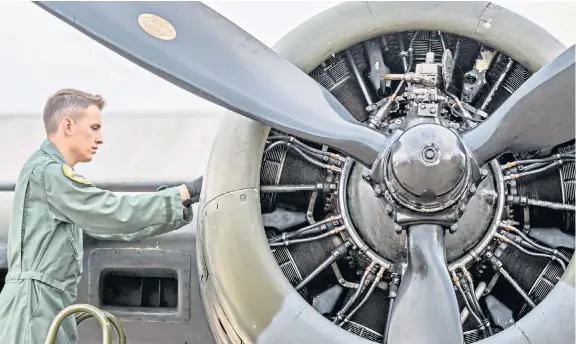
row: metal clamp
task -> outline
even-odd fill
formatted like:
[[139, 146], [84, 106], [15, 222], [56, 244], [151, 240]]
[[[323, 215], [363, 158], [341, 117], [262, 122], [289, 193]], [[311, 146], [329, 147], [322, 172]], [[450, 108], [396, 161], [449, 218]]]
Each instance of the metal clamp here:
[[74, 304], [62, 309], [55, 317], [49, 329], [45, 344], [54, 344], [57, 334], [62, 322], [69, 316], [74, 313], [80, 313], [76, 318], [77, 325], [78, 324], [91, 317], [96, 317], [102, 328], [102, 332], [103, 344], [112, 344], [111, 335], [110, 322], [114, 327], [119, 339], [119, 344], [126, 344], [126, 335], [123, 326], [116, 317], [108, 312], [99, 309], [89, 304]]

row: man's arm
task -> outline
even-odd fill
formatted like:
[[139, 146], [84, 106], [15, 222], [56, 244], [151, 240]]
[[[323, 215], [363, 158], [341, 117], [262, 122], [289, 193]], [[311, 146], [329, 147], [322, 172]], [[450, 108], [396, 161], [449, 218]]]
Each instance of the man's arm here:
[[[54, 163], [47, 166], [44, 173], [44, 185], [46, 193], [47, 201], [55, 217], [59, 220], [74, 223], [84, 229], [92, 236], [96, 238], [102, 234], [102, 239], [117, 240], [132, 240], [142, 237], [159, 234], [180, 228], [192, 220], [192, 208], [183, 206], [180, 187], [168, 188], [154, 193], [138, 195], [117, 195], [110, 191], [99, 189], [81, 177], [70, 173], [71, 169], [66, 170], [67, 166]], [[125, 234], [124, 238], [117, 235], [107, 236], [105, 234]]]
[[[165, 226], [152, 226], [134, 233], [123, 234], [119, 233], [110, 234], [96, 233], [93, 232], [88, 229], [83, 229], [85, 235], [98, 240], [113, 241], [126, 241], [126, 242], [139, 240], [168, 232], [172, 230], [172, 228]], [[185, 185], [182, 185], [178, 187], [180, 193], [180, 197], [184, 206], [189, 207], [193, 204], [198, 202], [202, 184], [203, 178], [202, 176], [194, 181]], [[167, 186], [161, 186], [158, 191], [165, 189], [167, 189]]]

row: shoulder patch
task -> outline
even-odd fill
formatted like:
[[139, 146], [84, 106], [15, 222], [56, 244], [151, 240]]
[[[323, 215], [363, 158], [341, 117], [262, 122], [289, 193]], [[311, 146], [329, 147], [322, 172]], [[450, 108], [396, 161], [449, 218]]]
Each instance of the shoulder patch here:
[[92, 184], [87, 180], [81, 175], [74, 171], [71, 167], [66, 164], [63, 164], [62, 166], [64, 174], [70, 179], [79, 183], [84, 184]]

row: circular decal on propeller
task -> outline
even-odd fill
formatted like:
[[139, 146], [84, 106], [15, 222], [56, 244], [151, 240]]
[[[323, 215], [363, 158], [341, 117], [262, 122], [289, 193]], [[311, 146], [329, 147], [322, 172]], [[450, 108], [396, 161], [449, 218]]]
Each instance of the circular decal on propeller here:
[[147, 13], [143, 13], [138, 16], [138, 22], [141, 28], [147, 33], [156, 38], [164, 40], [173, 40], [176, 36], [176, 31], [174, 27], [167, 21], [161, 17], [153, 14]]

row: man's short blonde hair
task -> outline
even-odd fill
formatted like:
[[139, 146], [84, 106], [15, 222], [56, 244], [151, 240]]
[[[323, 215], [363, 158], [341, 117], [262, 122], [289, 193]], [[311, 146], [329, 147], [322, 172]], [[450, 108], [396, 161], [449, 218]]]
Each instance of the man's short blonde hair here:
[[80, 111], [87, 108], [92, 105], [96, 106], [101, 110], [103, 109], [106, 103], [102, 96], [98, 94], [91, 94], [80, 90], [68, 88], [69, 89], [61, 89], [51, 96], [49, 98], [44, 108], [43, 117], [46, 133], [50, 135], [56, 132], [59, 123], [63, 118], [67, 116], [77, 120], [81, 119]]

